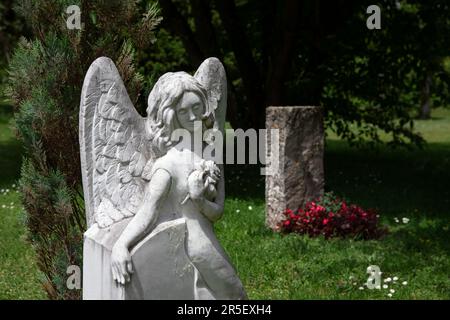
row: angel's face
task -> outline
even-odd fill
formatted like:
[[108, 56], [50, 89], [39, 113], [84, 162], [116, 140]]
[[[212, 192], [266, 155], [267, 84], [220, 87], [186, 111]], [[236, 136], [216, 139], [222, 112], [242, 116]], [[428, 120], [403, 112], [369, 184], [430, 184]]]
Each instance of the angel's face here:
[[199, 96], [193, 92], [185, 92], [182, 97], [176, 108], [176, 113], [177, 119], [182, 128], [186, 129], [190, 132], [194, 132], [194, 121], [201, 121], [204, 112], [203, 108], [203, 104]]

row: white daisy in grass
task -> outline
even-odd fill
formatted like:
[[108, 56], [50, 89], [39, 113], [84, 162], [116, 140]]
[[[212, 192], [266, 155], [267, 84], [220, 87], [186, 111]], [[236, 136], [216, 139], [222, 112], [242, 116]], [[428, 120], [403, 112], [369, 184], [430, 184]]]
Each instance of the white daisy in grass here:
[[248, 210], [252, 211], [251, 210], [253, 209], [252, 206], [248, 206]]
[[397, 223], [399, 223], [400, 222], [398, 218], [396, 217], [394, 217], [394, 221]]
[[357, 289], [361, 290], [364, 290], [364, 287], [360, 287]]
[[389, 277], [385, 279], [384, 278], [384, 282], [390, 282], [393, 280]]
[[403, 285], [407, 285], [409, 283], [407, 281], [403, 281], [402, 284]]
[[405, 217], [403, 217], [402, 220], [403, 223], [406, 224], [410, 221], [410, 219]]
[[239, 213], [240, 211], [240, 209], [236, 209], [236, 213]]
[[395, 293], [395, 290], [394, 289], [390, 289], [390, 293]]
[[388, 287], [388, 285], [384, 284], [383, 287], [385, 289], [389, 288]]
[[389, 297], [392, 297], [392, 294], [390, 293], [386, 295]]
[[396, 281], [400, 278], [397, 277], [393, 277], [393, 280]]

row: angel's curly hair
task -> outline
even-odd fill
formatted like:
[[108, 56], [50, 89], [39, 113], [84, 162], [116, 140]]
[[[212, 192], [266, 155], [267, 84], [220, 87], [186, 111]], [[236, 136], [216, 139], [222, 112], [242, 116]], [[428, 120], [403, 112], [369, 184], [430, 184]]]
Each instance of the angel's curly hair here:
[[176, 143], [171, 140], [172, 131], [181, 127], [175, 114], [177, 105], [185, 92], [192, 92], [198, 95], [204, 106], [204, 112], [202, 116], [203, 129], [211, 128], [214, 122], [214, 116], [210, 109], [206, 91], [200, 82], [192, 76], [185, 72], [169, 72], [160, 77], [156, 83], [148, 98], [147, 117], [147, 129], [153, 150], [157, 156], [162, 156]]

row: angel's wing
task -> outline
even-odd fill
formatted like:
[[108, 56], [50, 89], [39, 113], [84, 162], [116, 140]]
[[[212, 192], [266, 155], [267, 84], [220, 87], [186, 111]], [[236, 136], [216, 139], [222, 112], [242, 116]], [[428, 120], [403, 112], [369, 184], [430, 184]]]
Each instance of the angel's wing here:
[[205, 60], [199, 67], [194, 76], [204, 87], [207, 90], [210, 110], [215, 114], [215, 121], [214, 128], [220, 130], [224, 135], [224, 128], [227, 105], [227, 82], [225, 70], [220, 60], [214, 57], [212, 57]]
[[96, 222], [102, 228], [135, 214], [142, 203], [146, 176], [150, 171], [152, 159], [146, 132], [145, 119], [138, 114], [131, 101], [117, 69], [112, 60], [101, 56], [92, 63], [85, 77], [81, 95], [79, 124], [81, 163], [86, 215], [88, 227]]

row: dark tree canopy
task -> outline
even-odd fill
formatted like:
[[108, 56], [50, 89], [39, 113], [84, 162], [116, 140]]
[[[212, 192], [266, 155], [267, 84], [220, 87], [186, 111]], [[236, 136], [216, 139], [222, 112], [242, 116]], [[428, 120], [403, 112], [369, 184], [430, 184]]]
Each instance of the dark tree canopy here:
[[207, 56], [217, 56], [225, 62], [229, 78], [231, 93], [228, 119], [233, 126], [243, 128], [264, 126], [264, 108], [271, 105], [324, 105], [326, 112], [327, 124], [343, 137], [352, 142], [360, 142], [364, 140], [379, 141], [379, 128], [391, 136], [393, 144], [421, 143], [421, 137], [413, 133], [413, 119], [419, 114], [424, 117], [422, 107], [426, 101], [439, 106], [448, 105], [448, 74], [443, 67], [448, 51], [450, 27], [448, 2], [435, 0], [425, 1], [378, 1], [381, 11], [381, 30], [370, 30], [366, 27], [367, 7], [373, 3], [369, 1], [279, 0], [242, 0], [220, 1], [192, 0], [188, 1], [162, 0], [158, 2], [162, 10], [164, 30], [173, 38], [171, 44], [159, 42], [160, 47], [172, 46], [177, 40], [181, 53], [178, 62], [183, 65], [188, 65], [193, 70]]

